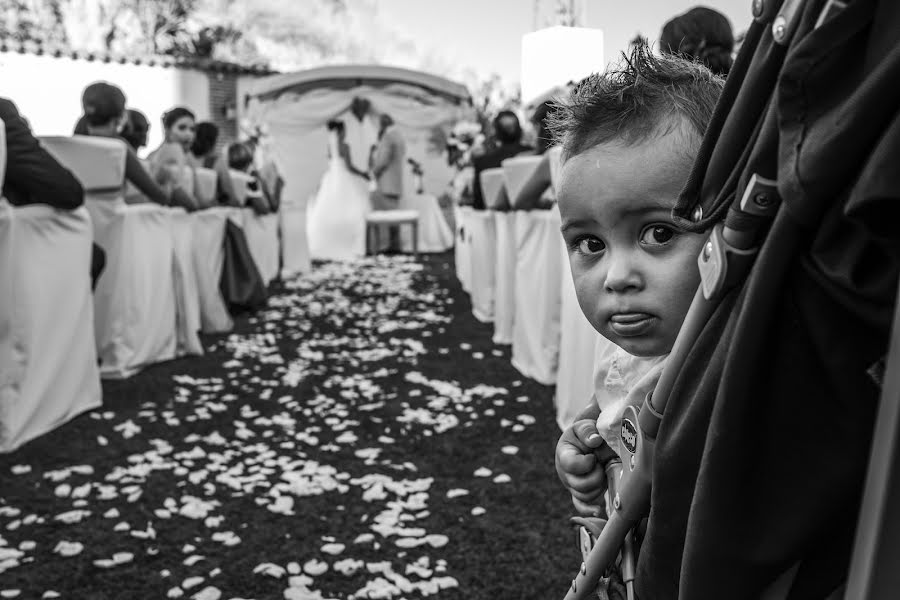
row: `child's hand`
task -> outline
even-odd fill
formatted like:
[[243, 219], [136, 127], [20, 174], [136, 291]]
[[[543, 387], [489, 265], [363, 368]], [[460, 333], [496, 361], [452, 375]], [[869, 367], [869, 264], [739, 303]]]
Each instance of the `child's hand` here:
[[596, 428], [596, 419], [599, 413], [596, 403], [581, 412], [573, 424], [564, 431], [558, 442], [556, 452], [556, 469], [562, 483], [571, 493], [575, 507], [579, 514], [586, 516], [605, 516], [601, 502], [607, 486], [603, 465], [604, 461], [614, 456], [613, 452], [605, 443]]

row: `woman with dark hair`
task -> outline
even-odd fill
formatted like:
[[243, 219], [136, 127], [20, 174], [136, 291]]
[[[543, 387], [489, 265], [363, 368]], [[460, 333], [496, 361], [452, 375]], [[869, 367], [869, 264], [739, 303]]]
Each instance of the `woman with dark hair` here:
[[342, 121], [333, 120], [327, 123], [329, 160], [327, 169], [322, 177], [318, 191], [308, 212], [307, 230], [310, 252], [312, 258], [334, 260], [349, 260], [365, 255], [365, 217], [371, 210], [368, 188], [368, 174], [357, 169], [352, 164], [349, 147], [345, 140], [345, 127]]
[[232, 206], [239, 206], [239, 201], [230, 176], [226, 157], [223, 152], [216, 152], [216, 146], [220, 129], [213, 123], [209, 122], [196, 123], [194, 140], [187, 155], [188, 163], [195, 168], [204, 168], [216, 171], [217, 176], [216, 197], [220, 204]]
[[698, 6], [668, 21], [663, 27], [660, 38], [660, 51], [668, 53], [677, 54], [698, 60], [715, 73], [724, 76], [728, 74], [733, 61], [732, 57], [735, 41], [730, 22], [723, 14], [711, 8]]
[[[181, 185], [185, 187], [191, 186], [191, 192], [193, 196], [192, 185], [188, 183], [187, 169], [192, 171], [193, 167], [189, 160], [190, 150], [195, 138], [195, 117], [191, 111], [183, 107], [175, 107], [163, 115], [164, 140], [159, 148], [150, 153], [147, 158], [152, 176], [162, 185]], [[199, 205], [192, 198], [195, 207]]]
[[150, 125], [145, 115], [140, 111], [133, 109], [127, 109], [127, 120], [120, 136], [136, 151], [147, 145], [147, 141]]

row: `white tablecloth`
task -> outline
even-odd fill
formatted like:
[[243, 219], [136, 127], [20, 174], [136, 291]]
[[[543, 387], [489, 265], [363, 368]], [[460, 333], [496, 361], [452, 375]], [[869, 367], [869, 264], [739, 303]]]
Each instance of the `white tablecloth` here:
[[[454, 233], [447, 223], [436, 197], [430, 194], [417, 194], [402, 196], [398, 208], [418, 211], [418, 252], [427, 253], [438, 253], [448, 251], [454, 244]], [[412, 252], [412, 238], [408, 227], [401, 227], [401, 242], [404, 252]]]
[[280, 217], [282, 268], [281, 277], [285, 279], [310, 272], [312, 267], [306, 232], [306, 206], [301, 204], [283, 203], [279, 212]]
[[495, 266], [494, 326], [493, 343], [498, 344], [511, 344], [515, 317], [516, 239], [515, 227], [517, 212], [493, 212], [496, 235]]
[[94, 313], [90, 288], [91, 224], [87, 211], [83, 208], [71, 212], [40, 205], [13, 208], [4, 200], [0, 200], [0, 426], [0, 452], [10, 452], [22, 444], [51, 430], [84, 411], [100, 406], [102, 395], [97, 365], [93, 325]]
[[556, 384], [560, 334], [560, 316], [561, 304], [560, 281], [561, 273], [560, 218], [558, 210], [555, 206], [552, 210], [520, 211], [516, 218], [516, 268], [515, 293], [516, 311], [513, 329], [512, 364], [522, 374], [546, 385]]

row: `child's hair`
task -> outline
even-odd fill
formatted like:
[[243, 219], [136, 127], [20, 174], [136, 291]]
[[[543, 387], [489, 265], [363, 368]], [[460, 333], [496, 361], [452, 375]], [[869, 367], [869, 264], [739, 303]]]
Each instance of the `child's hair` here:
[[702, 65], [674, 55], [655, 56], [644, 42], [635, 45], [629, 58], [623, 55], [623, 61], [603, 74], [593, 74], [578, 83], [566, 100], [558, 104], [547, 120], [556, 142], [561, 145], [563, 161], [598, 145], [613, 141], [629, 145], [640, 143], [687, 124], [698, 140], [702, 138], [725, 81]]
[[230, 168], [241, 171], [245, 171], [253, 163], [253, 153], [249, 147], [244, 143], [233, 143], [228, 148], [228, 162]]
[[194, 141], [191, 148], [191, 152], [196, 156], [200, 157], [206, 155], [215, 148], [218, 139], [219, 129], [214, 123], [204, 121], [196, 124]]

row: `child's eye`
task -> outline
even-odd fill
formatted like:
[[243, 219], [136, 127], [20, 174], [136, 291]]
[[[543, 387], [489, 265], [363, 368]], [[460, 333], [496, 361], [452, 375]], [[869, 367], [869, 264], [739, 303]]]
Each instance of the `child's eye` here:
[[597, 238], [590, 236], [584, 236], [575, 240], [574, 245], [575, 249], [582, 254], [588, 255], [602, 252], [605, 248], [605, 244]]
[[647, 245], [656, 246], [664, 245], [670, 242], [675, 237], [675, 231], [671, 227], [663, 225], [652, 225], [645, 228], [642, 232], [640, 238], [640, 243]]

